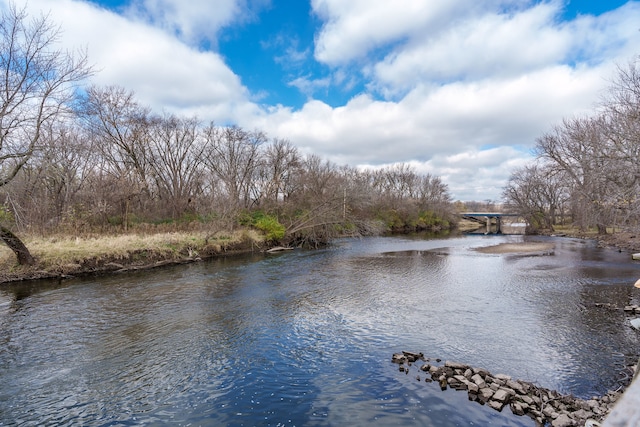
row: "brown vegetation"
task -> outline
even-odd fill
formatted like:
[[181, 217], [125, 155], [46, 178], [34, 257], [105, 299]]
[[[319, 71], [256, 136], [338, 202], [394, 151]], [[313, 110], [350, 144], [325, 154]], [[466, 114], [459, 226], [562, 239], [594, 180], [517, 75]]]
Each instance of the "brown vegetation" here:
[[640, 134], [640, 56], [625, 67], [620, 67], [609, 89], [595, 113], [591, 116], [568, 118], [537, 139], [537, 158], [530, 164], [514, 170], [504, 191], [504, 197], [511, 209], [526, 218], [532, 232], [551, 231], [559, 224], [569, 224], [584, 232], [594, 227], [600, 235], [607, 234], [607, 230], [612, 228], [633, 234], [639, 232], [640, 208], [640, 152], [637, 147]]
[[115, 235], [89, 235], [81, 237], [63, 236], [33, 237], [26, 239], [34, 256], [34, 265], [17, 265], [12, 253], [8, 248], [0, 246], [0, 283], [19, 280], [46, 278], [60, 278], [81, 275], [152, 268], [166, 265], [198, 261], [215, 256], [224, 256], [241, 252], [261, 251], [267, 247], [261, 235], [253, 230], [239, 230], [232, 233], [210, 233], [203, 231], [149, 233], [134, 233]]

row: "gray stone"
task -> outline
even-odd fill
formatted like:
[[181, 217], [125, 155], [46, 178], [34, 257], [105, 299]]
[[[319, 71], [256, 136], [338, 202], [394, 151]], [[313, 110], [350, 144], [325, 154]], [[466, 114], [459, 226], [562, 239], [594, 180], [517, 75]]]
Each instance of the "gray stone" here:
[[524, 395], [525, 396], [521, 396], [522, 401], [531, 406], [533, 406], [535, 403], [533, 399], [530, 396]]
[[498, 411], [501, 411], [505, 405], [504, 402], [496, 401], [497, 400], [492, 400], [488, 402], [488, 406]]
[[477, 373], [470, 379], [481, 389], [486, 387], [486, 383], [480, 374]]
[[480, 368], [472, 368], [474, 374], [478, 374], [482, 376], [483, 378], [490, 374], [486, 369]]
[[580, 410], [574, 412], [570, 415], [575, 419], [578, 419], [585, 420], [593, 416], [593, 413], [590, 411], [585, 411], [584, 409], [580, 409]]
[[506, 386], [514, 390], [520, 394], [525, 394], [526, 392], [520, 382], [511, 380], [506, 381]]
[[511, 376], [510, 376], [503, 374], [498, 374], [494, 376], [497, 379], [505, 382], [509, 380], [511, 380]]
[[459, 385], [460, 383], [460, 382], [457, 378], [453, 377], [450, 377], [446, 379], [446, 381], [450, 386], [455, 387]]
[[485, 387], [486, 388], [481, 388], [479, 391], [479, 396], [478, 396], [480, 401], [485, 402], [489, 401], [495, 392], [489, 388]]
[[561, 414], [554, 420], [551, 422], [552, 427], [570, 427], [574, 425], [573, 420], [566, 414]]
[[448, 367], [452, 369], [460, 369], [464, 371], [465, 370], [469, 368], [469, 366], [461, 363], [446, 361], [445, 363], [445, 367]]
[[392, 361], [393, 363], [402, 364], [406, 362], [407, 360], [406, 356], [404, 354], [400, 353], [394, 353], [392, 357]]
[[515, 402], [512, 402], [510, 406], [513, 414], [520, 416], [522, 416], [525, 414], [525, 410], [524, 406], [519, 403]]
[[510, 395], [507, 391], [503, 389], [498, 389], [494, 394], [492, 399], [503, 403], [509, 400], [510, 396]]

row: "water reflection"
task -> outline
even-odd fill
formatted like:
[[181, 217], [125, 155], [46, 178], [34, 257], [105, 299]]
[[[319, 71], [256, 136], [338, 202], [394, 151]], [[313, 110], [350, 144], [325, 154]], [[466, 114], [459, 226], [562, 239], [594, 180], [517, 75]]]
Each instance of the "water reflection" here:
[[615, 387], [616, 373], [638, 346], [638, 332], [624, 325], [625, 313], [593, 304], [602, 301], [619, 308], [638, 299], [637, 290], [630, 285], [640, 276], [640, 269], [620, 254], [599, 249], [584, 241], [548, 238], [556, 246], [552, 256], [484, 255], [472, 249], [502, 242], [523, 242], [523, 236], [475, 237], [427, 240], [416, 237], [341, 240], [335, 248], [232, 259], [110, 277], [6, 286], [0, 290], [0, 425], [80, 424], [85, 425], [137, 424], [252, 425], [390, 425], [530, 425], [532, 421], [467, 403], [464, 393], [446, 392], [400, 373], [388, 360], [393, 352], [408, 349], [501, 372], [584, 397]]

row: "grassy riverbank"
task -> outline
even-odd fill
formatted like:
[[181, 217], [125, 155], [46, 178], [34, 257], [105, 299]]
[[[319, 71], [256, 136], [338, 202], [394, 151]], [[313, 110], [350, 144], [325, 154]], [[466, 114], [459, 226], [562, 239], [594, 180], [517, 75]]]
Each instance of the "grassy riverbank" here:
[[[0, 283], [21, 280], [62, 277], [151, 268], [164, 265], [190, 262], [213, 257], [242, 252], [261, 251], [268, 247], [262, 234], [252, 229], [239, 229], [232, 232], [211, 232], [199, 230], [164, 232], [136, 232], [124, 234], [96, 234], [79, 237], [70, 235], [38, 236], [24, 236], [24, 241], [37, 261], [34, 266], [17, 266], [14, 254], [6, 246], [0, 245]], [[632, 233], [616, 233], [600, 236], [593, 232], [579, 232], [577, 229], [556, 229], [555, 235], [598, 240], [600, 246], [614, 248], [631, 253], [640, 252], [640, 237]]]
[[0, 283], [18, 280], [61, 277], [88, 274], [151, 268], [163, 265], [191, 262], [207, 258], [240, 252], [258, 251], [264, 248], [264, 238], [254, 230], [243, 229], [232, 232], [220, 232], [213, 234], [202, 231], [191, 231], [148, 233], [136, 233], [112, 235], [92, 235], [77, 237], [65, 235], [44, 237], [26, 236], [23, 240], [37, 261], [34, 266], [18, 266], [13, 253], [5, 246], [0, 246]]

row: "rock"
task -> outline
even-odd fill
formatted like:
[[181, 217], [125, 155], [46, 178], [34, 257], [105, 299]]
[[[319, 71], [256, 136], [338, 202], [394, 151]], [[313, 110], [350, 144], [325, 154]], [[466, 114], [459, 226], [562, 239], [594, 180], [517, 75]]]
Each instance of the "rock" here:
[[498, 374], [494, 376], [497, 379], [501, 380], [505, 382], [511, 380], [511, 376], [510, 376], [503, 374]]
[[407, 358], [404, 354], [400, 353], [396, 353], [392, 355], [392, 363], [403, 364], [406, 362], [407, 362]]
[[480, 389], [479, 392], [478, 398], [481, 402], [485, 403], [487, 402], [493, 397], [494, 391], [489, 388], [485, 387]]
[[458, 386], [460, 383], [460, 381], [454, 377], [448, 377], [446, 380], [446, 382], [450, 385], [448, 386], [454, 387]]
[[552, 427], [570, 427], [574, 425], [573, 420], [566, 414], [561, 414], [554, 420], [551, 422]]
[[469, 381], [462, 375], [456, 375], [453, 377], [459, 381], [460, 382], [462, 382], [465, 383]]
[[485, 369], [481, 368], [474, 368], [472, 369], [474, 373], [479, 375], [483, 378], [484, 378], [491, 373]]
[[524, 403], [525, 402], [528, 405], [532, 406], [536, 404], [535, 403], [533, 399], [530, 396], [526, 395], [522, 395], [524, 396], [520, 396], [520, 397]]
[[571, 414], [571, 416], [575, 419], [585, 420], [593, 416], [593, 413], [589, 411], [585, 411], [584, 409], [579, 409], [581, 410], [576, 411]]
[[421, 353], [417, 353], [405, 351], [403, 351], [402, 354], [406, 357], [409, 362], [414, 362], [422, 358], [423, 356], [423, 354]]
[[465, 378], [467, 378], [469, 380], [471, 379], [473, 375], [473, 371], [469, 368], [465, 370], [464, 374]]
[[470, 367], [467, 365], [455, 362], [447, 361], [446, 361], [444, 366], [453, 369], [460, 369], [464, 371], [468, 369]]
[[506, 386], [519, 394], [526, 394], [526, 392], [524, 388], [520, 382], [511, 380], [506, 381]]
[[503, 389], [498, 389], [494, 394], [492, 398], [494, 400], [496, 400], [503, 403], [508, 401], [510, 399], [510, 395], [507, 391]]
[[516, 415], [521, 416], [525, 415], [525, 411], [523, 405], [520, 405], [522, 404], [516, 402], [512, 402], [510, 406], [511, 408], [512, 413]]
[[471, 379], [480, 389], [484, 388], [487, 386], [486, 383], [480, 374], [476, 373]]
[[498, 401], [494, 400], [492, 400], [488, 402], [488, 406], [498, 411], [501, 411], [505, 405], [505, 403], [503, 402]]

